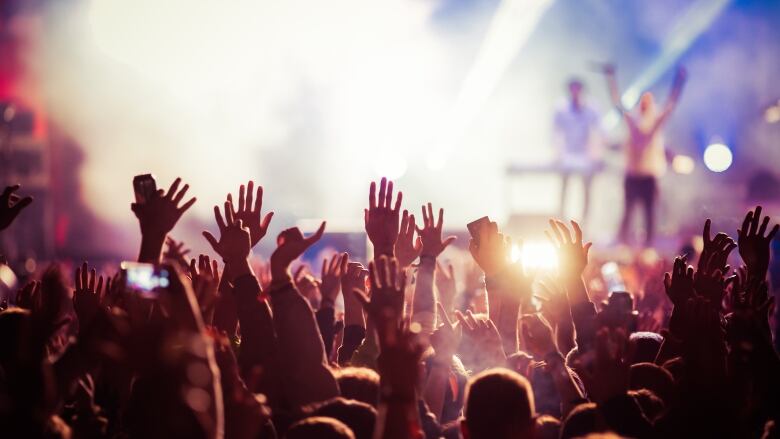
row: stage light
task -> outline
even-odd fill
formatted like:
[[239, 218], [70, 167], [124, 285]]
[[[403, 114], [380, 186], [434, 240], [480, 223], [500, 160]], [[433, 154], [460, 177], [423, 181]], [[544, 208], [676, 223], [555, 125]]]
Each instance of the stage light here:
[[676, 155], [672, 161], [672, 168], [676, 173], [686, 175], [691, 174], [695, 168], [695, 164], [694, 160], [690, 156], [682, 155]]
[[726, 170], [731, 166], [733, 159], [732, 153], [728, 146], [722, 143], [712, 143], [705, 149], [703, 158], [705, 164], [708, 169], [714, 172], [722, 172]]
[[550, 271], [558, 267], [558, 257], [555, 249], [549, 242], [543, 241], [530, 241], [524, 243], [521, 249], [520, 245], [514, 244], [511, 249], [511, 259], [514, 263], [519, 260], [526, 272], [537, 271]]
[[780, 98], [776, 104], [770, 106], [765, 110], [764, 115], [765, 121], [770, 124], [776, 123], [780, 122]]

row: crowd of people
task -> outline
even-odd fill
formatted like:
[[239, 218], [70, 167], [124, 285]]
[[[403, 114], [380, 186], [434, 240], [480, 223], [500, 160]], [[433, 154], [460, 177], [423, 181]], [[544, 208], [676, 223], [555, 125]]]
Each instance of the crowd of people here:
[[[704, 222], [702, 252], [675, 257], [666, 274], [661, 263], [627, 268], [627, 291], [610, 291], [578, 223], [550, 220], [547, 235], [557, 252], [558, 269], [544, 274], [525, 269], [511, 257], [513, 243], [492, 221], [475, 231], [468, 245], [475, 267], [458, 274], [441, 256], [454, 238], [443, 236], [444, 211], [427, 204], [419, 217], [402, 208], [402, 196], [386, 178], [370, 185], [364, 228], [374, 253], [366, 265], [341, 252], [325, 260], [319, 274], [297, 268], [297, 259], [325, 234], [325, 222], [309, 237], [293, 226], [277, 235], [276, 248], [264, 265], [253, 262], [252, 250], [265, 236], [274, 213], [262, 212], [263, 189], [250, 182], [213, 211], [219, 233], [203, 232], [214, 252], [188, 260], [186, 246], [168, 236], [196, 198], [184, 201], [189, 187], [176, 178], [167, 191], [157, 191], [131, 205], [140, 226], [141, 241], [138, 262], [170, 275], [145, 295], [129, 287], [127, 264], [101, 273], [84, 262], [71, 276], [57, 263], [30, 279], [3, 303], [0, 324], [0, 438], [355, 438], [359, 439], [454, 438], [475, 439], [613, 437], [658, 438], [767, 438], [780, 436], [780, 358], [774, 346], [774, 302], [768, 283], [770, 246], [778, 231], [759, 207], [747, 213], [736, 237], [711, 232], [711, 220]], [[26, 221], [24, 208], [34, 201], [12, 185], [0, 195], [0, 234], [14, 221]]]

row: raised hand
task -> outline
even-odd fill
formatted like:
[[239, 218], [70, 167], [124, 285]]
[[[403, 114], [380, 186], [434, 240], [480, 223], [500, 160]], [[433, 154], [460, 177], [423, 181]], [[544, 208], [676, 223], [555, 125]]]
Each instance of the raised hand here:
[[545, 230], [545, 235], [557, 250], [559, 258], [559, 270], [562, 278], [567, 279], [571, 279], [580, 278], [588, 263], [588, 256], [592, 243], [590, 242], [583, 244], [582, 233], [581, 229], [578, 223], [572, 220], [571, 224], [574, 231], [574, 236], [573, 238], [568, 228], [563, 222], [551, 219], [549, 222], [552, 234]]
[[[254, 182], [250, 180], [246, 187], [242, 184], [239, 189], [239, 193], [237, 209], [233, 211], [233, 216], [243, 222], [243, 225], [249, 229], [251, 237], [251, 244], [253, 248], [266, 234], [274, 212], [269, 212], [264, 216], [261, 215], [263, 194], [263, 187], [258, 185], [253, 206], [253, 198]], [[232, 195], [228, 193], [227, 200], [232, 204]]]
[[680, 306], [687, 302], [688, 299], [694, 297], [694, 271], [692, 266], [687, 265], [687, 260], [685, 256], [675, 257], [672, 273], [667, 272], [664, 276], [664, 283], [666, 294], [675, 306]]
[[420, 255], [422, 251], [422, 243], [419, 235], [415, 241], [414, 235], [416, 227], [414, 214], [410, 215], [407, 210], [404, 210], [402, 215], [399, 235], [394, 247], [395, 255], [398, 260], [399, 265], [403, 268], [410, 266]]
[[[706, 269], [706, 264], [712, 264], [713, 268], [719, 269], [724, 273], [728, 272], [727, 262], [729, 255], [737, 246], [733, 239], [724, 233], [718, 233], [714, 238], [710, 238], [711, 220], [707, 219], [704, 226], [703, 233], [703, 248], [698, 263], [698, 271], [702, 271]], [[709, 260], [715, 258], [711, 261]]]
[[442, 264], [437, 261], [436, 264], [436, 269], [434, 277], [439, 300], [441, 304], [448, 312], [452, 310], [454, 299], [457, 291], [454, 271], [452, 263], [448, 263], [446, 269]]
[[224, 212], [225, 218], [223, 219], [218, 207], [214, 206], [215, 217], [220, 233], [220, 238], [218, 241], [209, 231], [203, 231], [203, 235], [217, 253], [222, 257], [225, 264], [244, 263], [247, 259], [251, 250], [250, 231], [244, 227], [241, 220], [233, 216], [233, 209], [230, 202], [224, 202]]
[[302, 264], [295, 271], [293, 278], [293, 282], [296, 288], [301, 295], [308, 300], [312, 308], [318, 308], [322, 297], [320, 288], [321, 286], [321, 281], [307, 272], [307, 266]]
[[144, 203], [132, 203], [131, 208], [138, 219], [142, 235], [160, 239], [161, 240], [171, 231], [181, 217], [183, 213], [189, 209], [195, 202], [196, 198], [192, 198], [180, 206], [180, 204], [189, 188], [187, 183], [179, 190], [181, 182], [181, 178], [176, 178], [166, 193], [159, 189], [156, 194], [154, 194]]
[[461, 339], [461, 333], [450, 320], [445, 309], [441, 303], [437, 303], [439, 312], [440, 326], [431, 334], [430, 343], [434, 350], [436, 358], [444, 362], [449, 365], [457, 349]]
[[537, 360], [543, 360], [549, 354], [558, 352], [554, 339], [553, 331], [549, 323], [538, 314], [526, 314], [521, 317], [522, 331], [522, 335], [526, 343], [526, 345]]
[[431, 203], [428, 203], [426, 212], [426, 206], [422, 206], [423, 222], [423, 228], [417, 228], [417, 232], [420, 237], [422, 245], [421, 257], [437, 258], [443, 252], [445, 248], [457, 238], [452, 236], [442, 239], [443, 218], [444, 214], [442, 208], [439, 209], [438, 218], [435, 222]]
[[191, 259], [188, 270], [194, 292], [201, 310], [206, 320], [210, 320], [210, 318], [218, 297], [218, 289], [220, 281], [220, 276], [217, 260], [210, 260], [209, 256], [201, 254], [197, 259]]
[[75, 289], [73, 297], [73, 307], [82, 329], [90, 324], [100, 309], [103, 302], [103, 288], [104, 280], [103, 276], [97, 276], [95, 268], [90, 269], [85, 261], [78, 269], [77, 267], [75, 274]]
[[333, 307], [341, 289], [341, 279], [347, 271], [348, 257], [348, 253], [334, 254], [330, 261], [324, 258], [321, 275], [321, 284], [320, 289], [322, 296], [322, 301], [321, 306], [326, 306]]
[[464, 342], [466, 342], [468, 347], [461, 344], [461, 350], [467, 350], [466, 355], [476, 356], [477, 361], [487, 360], [485, 362], [488, 367], [501, 365], [506, 358], [506, 356], [499, 332], [492, 320], [475, 318], [470, 310], [464, 314], [456, 310], [455, 315], [460, 324]]
[[[575, 368], [583, 382], [590, 398], [598, 404], [602, 404], [617, 396], [623, 395], [627, 392], [629, 384], [630, 365], [625, 359], [625, 353], [627, 349], [627, 337], [623, 329], [602, 327], [596, 334], [595, 358], [583, 358], [580, 362], [580, 367]], [[590, 352], [587, 357], [594, 355]]]
[[491, 222], [488, 227], [481, 229], [478, 239], [472, 238], [469, 243], [469, 249], [471, 254], [475, 261], [488, 277], [493, 276], [503, 271], [510, 263], [510, 247], [504, 235], [499, 233], [496, 222]]
[[399, 191], [394, 205], [393, 202], [393, 182], [382, 177], [380, 184], [378, 198], [376, 194], [376, 183], [372, 182], [370, 186], [369, 199], [369, 208], [364, 210], [364, 219], [366, 232], [375, 249], [375, 256], [382, 255], [393, 256], [394, 247], [399, 235], [399, 218], [400, 208], [403, 196]]
[[23, 198], [13, 193], [21, 187], [19, 184], [6, 187], [0, 196], [0, 230], [6, 229], [15, 219], [21, 211], [32, 203], [33, 198], [28, 196]]
[[320, 239], [324, 233], [326, 222], [322, 222], [315, 234], [305, 238], [301, 232], [297, 227], [287, 229], [281, 232], [277, 238], [277, 248], [272, 254], [270, 259], [272, 278], [274, 282], [286, 282], [290, 280], [289, 268], [291, 263], [303, 254], [306, 250]]
[[719, 309], [724, 295], [726, 286], [724, 274], [731, 268], [728, 265], [723, 268], [717, 268], [720, 262], [718, 253], [711, 253], [708, 261], [694, 274], [694, 289], [697, 293], [708, 300]]
[[545, 295], [535, 297], [542, 302], [541, 312], [555, 328], [565, 320], [571, 321], [570, 305], [565, 291], [554, 279], [548, 276], [544, 279], [539, 281], [539, 287]]
[[178, 242], [169, 236], [165, 241], [167, 248], [163, 255], [164, 259], [176, 264], [183, 270], [187, 269], [189, 265], [185, 256], [190, 253], [189, 249], [185, 247], [185, 243], [182, 241]]
[[380, 256], [379, 258], [369, 263], [369, 279], [371, 295], [370, 299], [362, 291], [355, 289], [353, 293], [363, 306], [367, 314], [374, 321], [379, 335], [380, 347], [393, 342], [392, 338], [397, 332], [403, 317], [405, 274], [400, 268], [396, 259]]
[[748, 268], [748, 272], [751, 277], [756, 277], [761, 279], [765, 278], [769, 266], [770, 252], [770, 243], [777, 233], [780, 225], [776, 225], [766, 234], [770, 219], [767, 215], [761, 220], [762, 207], [758, 205], [754, 211], [749, 211], [746, 215], [741, 228], [737, 230], [738, 234], [738, 241], [739, 253]]

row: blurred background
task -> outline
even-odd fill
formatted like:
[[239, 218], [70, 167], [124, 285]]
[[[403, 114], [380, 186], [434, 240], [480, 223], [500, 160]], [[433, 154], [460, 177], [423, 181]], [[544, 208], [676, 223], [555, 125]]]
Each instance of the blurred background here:
[[[264, 208], [276, 211], [271, 234], [297, 224], [309, 230], [322, 219], [356, 247], [362, 246], [362, 214], [370, 181], [387, 175], [404, 194], [404, 206], [416, 213], [424, 201], [446, 208], [445, 227], [464, 236], [465, 223], [487, 214], [516, 234], [536, 236], [548, 216], [557, 215], [560, 186], [552, 143], [553, 112], [566, 98], [568, 80], [575, 76], [584, 83], [587, 102], [601, 112], [608, 145], [605, 170], [595, 178], [591, 213], [585, 223], [588, 235], [605, 249], [613, 242], [622, 209], [622, 124], [611, 108], [600, 63], [615, 63], [624, 101], [632, 104], [646, 89], [665, 99], [676, 66], [687, 67], [689, 81], [666, 132], [667, 147], [676, 157], [661, 184], [658, 248], [674, 251], [700, 230], [703, 217], [716, 217], [715, 228], [734, 234], [747, 205], [778, 203], [780, 165], [780, 3], [774, 0], [407, 0], [376, 2], [361, 0], [305, 1], [301, 0], [2, 0], [0, 23], [0, 181], [23, 184], [22, 193], [35, 195], [41, 221], [20, 223], [0, 243], [11, 260], [83, 257], [100, 260], [134, 257], [140, 238], [131, 208], [133, 175], [152, 172], [161, 188], [180, 175], [199, 199], [172, 234], [197, 252], [207, 247], [200, 231], [214, 228], [212, 208], [249, 179], [265, 187]], [[583, 198], [575, 182], [565, 207], [566, 217], [578, 218]], [[260, 252], [267, 252], [274, 241], [266, 239]]]

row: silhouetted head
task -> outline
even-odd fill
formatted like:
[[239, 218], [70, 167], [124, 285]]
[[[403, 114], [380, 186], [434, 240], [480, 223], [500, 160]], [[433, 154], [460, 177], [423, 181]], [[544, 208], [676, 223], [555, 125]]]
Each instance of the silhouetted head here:
[[565, 439], [588, 436], [588, 434], [606, 431], [606, 426], [598, 411], [596, 403], [585, 403], [579, 405], [572, 410], [564, 420], [561, 427], [561, 433], [560, 438]]
[[656, 105], [654, 95], [650, 92], [644, 92], [641, 96], [639, 102], [639, 112], [641, 116], [648, 116], [646, 117], [654, 116], [656, 112]]
[[373, 406], [363, 402], [342, 398], [344, 397], [336, 397], [316, 405], [311, 408], [311, 415], [319, 417], [329, 417], [339, 420], [351, 429], [356, 439], [371, 439], [375, 425], [377, 413]]
[[535, 424], [534, 439], [558, 439], [560, 435], [561, 423], [557, 418], [549, 415], [543, 415], [536, 418]]
[[584, 88], [583, 83], [577, 78], [572, 78], [568, 83], [568, 87], [569, 95], [571, 100], [576, 106], [581, 104], [583, 88]]
[[464, 418], [461, 424], [461, 430], [465, 439], [504, 439], [530, 437], [534, 432], [535, 412], [533, 392], [530, 384], [527, 379], [518, 374], [507, 369], [491, 369], [478, 374], [469, 380], [465, 391]]
[[661, 415], [665, 408], [664, 402], [653, 392], [645, 388], [638, 390], [631, 390], [627, 393], [637, 402], [646, 418], [652, 422], [656, 420]]
[[655, 364], [647, 362], [648, 363], [639, 363], [631, 366], [629, 388], [633, 390], [647, 389], [651, 391], [664, 402], [665, 405], [669, 405], [674, 400], [675, 386], [674, 379], [671, 373], [667, 370]]
[[375, 407], [378, 405], [379, 393], [379, 376], [376, 371], [363, 367], [348, 367], [334, 370], [334, 374], [338, 383], [341, 393], [344, 398], [351, 399], [366, 403]]
[[288, 430], [285, 436], [286, 439], [309, 439], [313, 438], [324, 439], [355, 439], [353, 432], [343, 423], [333, 418], [318, 416], [304, 419], [293, 424]]

